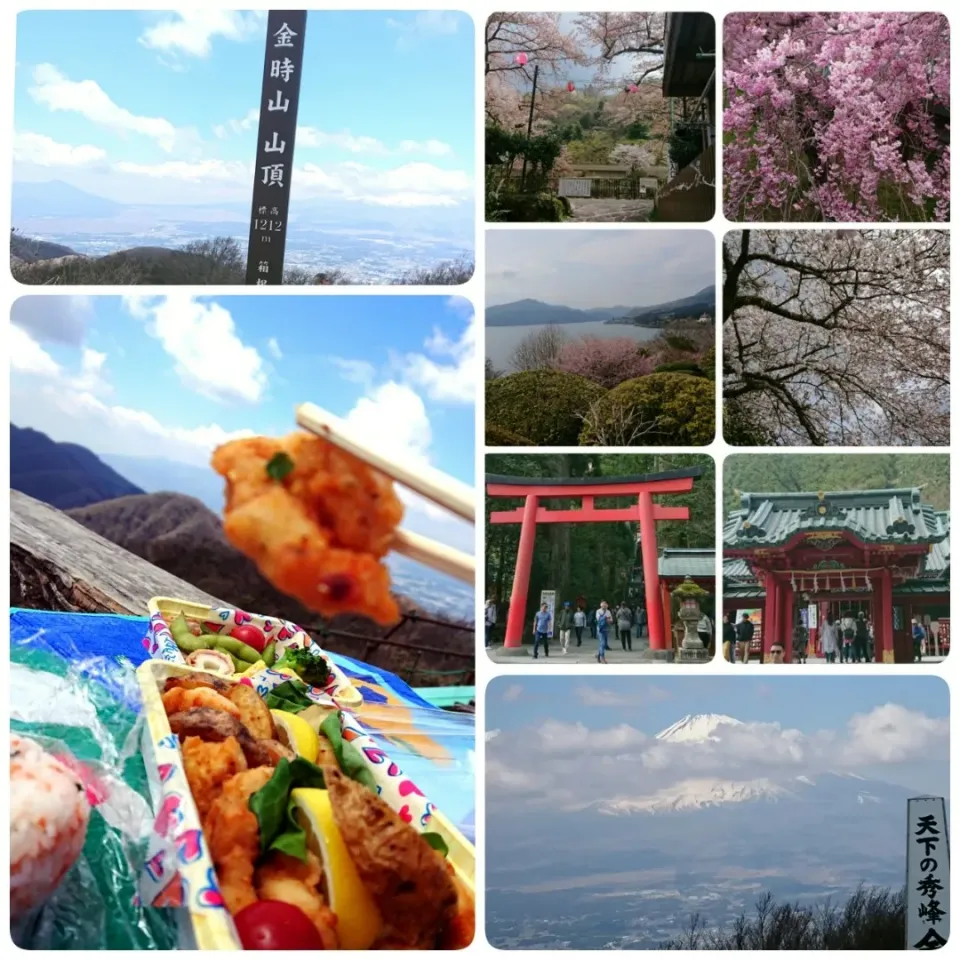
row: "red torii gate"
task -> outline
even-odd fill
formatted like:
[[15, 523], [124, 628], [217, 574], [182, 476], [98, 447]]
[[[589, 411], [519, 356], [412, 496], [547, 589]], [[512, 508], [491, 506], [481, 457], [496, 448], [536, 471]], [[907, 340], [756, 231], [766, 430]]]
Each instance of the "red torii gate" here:
[[[527, 598], [537, 523], [636, 522], [639, 526], [643, 563], [647, 616], [651, 650], [667, 650], [659, 586], [658, 557], [655, 523], [659, 520], [689, 520], [689, 508], [662, 506], [653, 502], [652, 495], [685, 493], [692, 491], [694, 479], [704, 474], [702, 466], [650, 474], [624, 477], [570, 478], [541, 478], [486, 476], [487, 494], [492, 497], [523, 497], [525, 506], [512, 510], [491, 512], [490, 523], [522, 523], [504, 644], [508, 647], [519, 647], [522, 642]], [[596, 496], [628, 496], [637, 498], [637, 504], [624, 508], [597, 509], [594, 505]], [[578, 498], [582, 501], [580, 509], [549, 510], [540, 505], [540, 500], [550, 498]]]

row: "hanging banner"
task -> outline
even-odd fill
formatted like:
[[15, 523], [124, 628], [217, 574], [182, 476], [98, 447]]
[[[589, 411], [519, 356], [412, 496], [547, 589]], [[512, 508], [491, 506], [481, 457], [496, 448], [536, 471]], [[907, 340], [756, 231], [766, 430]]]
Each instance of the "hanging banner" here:
[[552, 590], [541, 591], [541, 606], [546, 602], [551, 619], [551, 628], [547, 636], [552, 639], [554, 635], [556, 598], [556, 592]]
[[949, 937], [950, 915], [949, 870], [949, 847], [945, 800], [941, 797], [909, 798], [907, 805], [906, 950], [936, 949], [945, 945]]
[[292, 173], [307, 11], [270, 11], [268, 16], [250, 227], [247, 256], [246, 285], [282, 285]]

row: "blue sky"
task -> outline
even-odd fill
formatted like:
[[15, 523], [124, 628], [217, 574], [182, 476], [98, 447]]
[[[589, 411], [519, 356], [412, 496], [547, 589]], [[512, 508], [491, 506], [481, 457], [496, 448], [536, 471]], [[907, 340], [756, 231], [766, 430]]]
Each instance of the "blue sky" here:
[[[499, 677], [489, 685], [487, 695], [487, 768], [490, 803], [530, 802], [576, 811], [599, 796], [635, 800], [675, 789], [681, 784], [710, 777], [737, 783], [777, 782], [835, 772], [895, 783], [920, 791], [946, 790], [949, 758], [949, 693], [944, 679], [926, 676], [814, 677], [614, 677], [536, 677]], [[699, 743], [696, 748], [655, 740], [655, 735], [686, 715], [717, 714], [737, 719], [743, 726], [722, 726], [719, 740]]]
[[[244, 431], [278, 436], [295, 428], [294, 406], [308, 400], [344, 418], [376, 448], [431, 464], [474, 486], [475, 326], [471, 304], [462, 298], [418, 296], [255, 296], [198, 297], [177, 293], [161, 297], [23, 297], [14, 304], [11, 328], [11, 422], [41, 430], [56, 440], [77, 442], [99, 454], [153, 457], [205, 468], [213, 446]], [[464, 548], [474, 535], [420, 502], [410, 501], [426, 532]]]
[[[18, 15], [15, 96], [15, 179], [61, 179], [112, 199], [128, 200], [137, 185], [150, 184], [151, 202], [231, 200], [248, 196], [257, 129], [252, 113], [259, 105], [266, 21], [263, 13], [209, 10], [188, 12], [42, 11]], [[311, 11], [308, 18], [298, 123], [296, 195], [392, 206], [450, 205], [471, 200], [474, 147], [474, 29], [469, 15], [451, 12]]]

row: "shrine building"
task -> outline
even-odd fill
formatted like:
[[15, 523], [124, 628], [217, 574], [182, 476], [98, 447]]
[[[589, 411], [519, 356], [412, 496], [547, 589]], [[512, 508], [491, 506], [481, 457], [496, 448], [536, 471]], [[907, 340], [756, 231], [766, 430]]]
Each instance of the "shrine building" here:
[[810, 653], [822, 656], [817, 627], [830, 613], [836, 619], [863, 611], [874, 626], [874, 654], [877, 662], [900, 663], [913, 661], [912, 621], [915, 616], [928, 627], [930, 642], [941, 654], [949, 651], [949, 514], [923, 501], [920, 487], [877, 490], [828, 492], [742, 493], [739, 508], [728, 513], [723, 536], [723, 612], [753, 612], [757, 628], [755, 641], [764, 662], [769, 661], [769, 649], [774, 638], [783, 645], [785, 662], [791, 661], [793, 626], [801, 621], [810, 631]]

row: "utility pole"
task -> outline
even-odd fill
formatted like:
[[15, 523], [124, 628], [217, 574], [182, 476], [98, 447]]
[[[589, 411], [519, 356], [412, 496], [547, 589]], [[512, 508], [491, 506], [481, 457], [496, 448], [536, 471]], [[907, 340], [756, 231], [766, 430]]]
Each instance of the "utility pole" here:
[[[533, 81], [530, 103], [527, 132], [527, 148], [529, 149], [532, 133], [532, 125], [534, 117], [535, 99], [537, 88], [539, 66], [537, 63], [534, 68]], [[525, 186], [525, 181], [527, 166], [527, 157], [525, 152], [523, 163], [521, 179], [521, 193]]]

